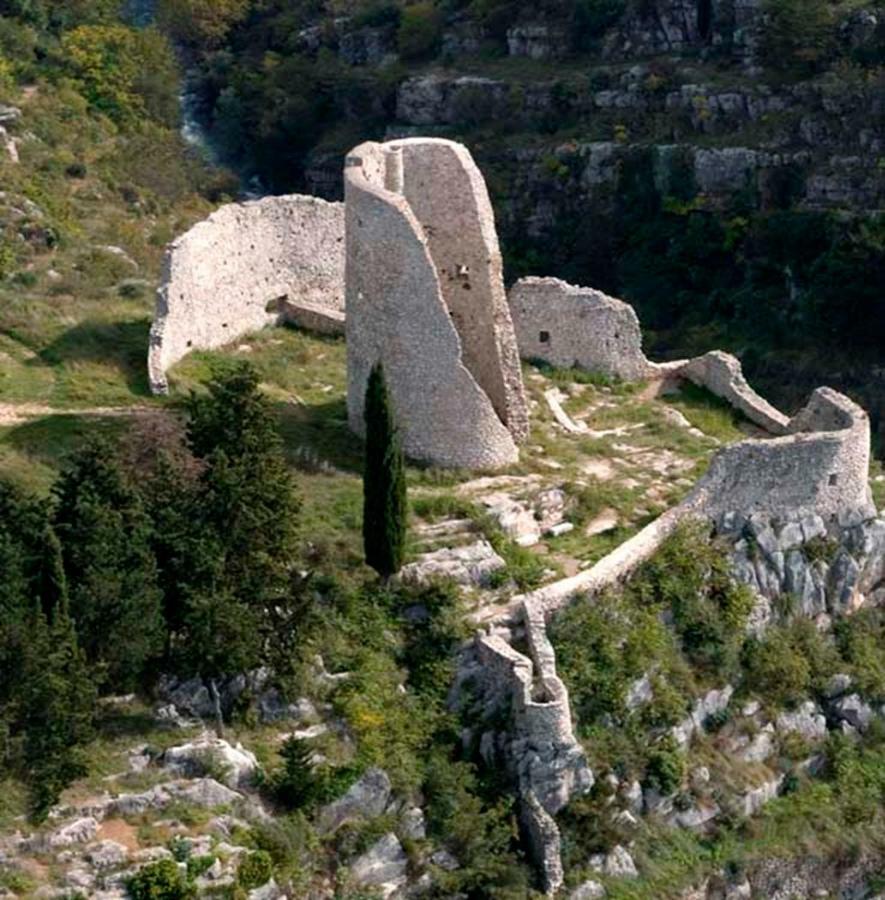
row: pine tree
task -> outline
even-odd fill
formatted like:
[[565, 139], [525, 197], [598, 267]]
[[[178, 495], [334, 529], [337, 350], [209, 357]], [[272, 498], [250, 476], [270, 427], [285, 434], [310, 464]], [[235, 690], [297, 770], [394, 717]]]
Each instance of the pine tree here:
[[162, 601], [151, 544], [151, 527], [138, 494], [126, 478], [113, 446], [103, 440], [94, 438], [73, 455], [53, 489], [57, 502], [53, 524], [62, 546], [65, 573], [69, 587], [70, 613], [75, 621], [81, 645], [91, 663], [104, 666], [114, 692], [137, 688], [146, 665], [159, 654], [163, 645]]
[[41, 549], [38, 572], [39, 581], [37, 587], [42, 609], [47, 618], [51, 619], [58, 609], [68, 609], [68, 594], [67, 581], [64, 569], [61, 543], [48, 521], [41, 537]]
[[403, 560], [407, 522], [407, 503], [404, 459], [382, 366], [379, 362], [371, 371], [367, 386], [365, 404], [366, 439], [365, 445], [364, 498], [363, 533], [366, 562], [386, 579], [400, 570]]
[[188, 436], [191, 449], [202, 464], [192, 527], [197, 529], [189, 549], [188, 568], [192, 574], [185, 588], [184, 645], [188, 652], [186, 662], [211, 685], [218, 675], [240, 672], [267, 662], [278, 646], [288, 646], [289, 635], [280, 633], [280, 621], [289, 622], [301, 607], [302, 598], [292, 591], [293, 574], [296, 570], [299, 503], [294, 478], [286, 462], [272, 407], [259, 388], [258, 374], [245, 363], [218, 374], [210, 383], [208, 394], [191, 397]]
[[280, 754], [284, 765], [274, 779], [273, 790], [279, 802], [289, 809], [300, 809], [310, 806], [316, 794], [317, 784], [311, 762], [311, 753], [306, 741], [290, 736], [281, 747]]
[[23, 765], [31, 796], [31, 814], [35, 821], [43, 821], [65, 787], [88, 771], [82, 747], [92, 738], [96, 699], [96, 688], [86, 659], [78, 644], [73, 624], [63, 603], [49, 621], [38, 604], [31, 617], [30, 640], [24, 664], [21, 704], [21, 729], [24, 733]]

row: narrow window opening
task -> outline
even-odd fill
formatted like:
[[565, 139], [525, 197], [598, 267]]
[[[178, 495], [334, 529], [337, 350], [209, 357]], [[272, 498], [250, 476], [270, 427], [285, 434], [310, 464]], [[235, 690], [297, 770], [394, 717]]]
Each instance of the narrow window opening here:
[[540, 331], [539, 335], [539, 339], [540, 343], [545, 344], [550, 342], [550, 335], [549, 331]]
[[829, 477], [829, 486], [836, 486], [838, 482], [838, 473], [832, 473]]

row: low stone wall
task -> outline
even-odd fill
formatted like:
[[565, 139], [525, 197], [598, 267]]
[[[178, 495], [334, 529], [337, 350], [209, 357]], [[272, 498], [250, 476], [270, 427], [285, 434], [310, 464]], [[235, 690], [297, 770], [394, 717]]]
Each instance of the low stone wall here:
[[517, 443], [527, 435], [528, 420], [516, 345], [502, 281], [500, 257], [491, 206], [480, 174], [465, 147], [446, 140], [414, 139], [381, 144], [363, 143], [349, 155], [345, 172], [347, 254], [346, 289], [349, 418], [352, 429], [362, 434], [365, 387], [373, 365], [382, 362], [408, 456], [443, 466], [494, 469], [517, 461]]
[[150, 339], [148, 366], [151, 390], [156, 394], [168, 391], [167, 370], [192, 350], [217, 348], [249, 332], [290, 319], [306, 328], [316, 324], [325, 334], [343, 328], [343, 323], [336, 328], [331, 323], [342, 317], [344, 306], [344, 205], [304, 196], [291, 195], [223, 206], [172, 243], [167, 250]]
[[775, 408], [751, 388], [744, 377], [739, 359], [722, 351], [712, 351], [704, 355], [693, 359], [678, 369], [676, 374], [706, 389], [726, 401], [750, 420], [772, 434], [785, 434], [790, 419]]

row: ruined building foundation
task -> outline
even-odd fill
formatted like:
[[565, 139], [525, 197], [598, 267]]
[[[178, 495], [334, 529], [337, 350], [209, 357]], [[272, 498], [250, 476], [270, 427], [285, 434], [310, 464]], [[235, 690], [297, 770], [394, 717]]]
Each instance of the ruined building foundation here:
[[408, 456], [442, 466], [491, 469], [517, 461], [517, 444], [528, 435], [528, 417], [518, 351], [503, 284], [501, 259], [491, 206], [482, 176], [465, 147], [447, 140], [411, 139], [384, 144], [363, 143], [348, 155], [345, 172], [346, 242], [346, 301], [349, 421], [358, 434], [364, 430], [363, 407], [368, 374], [376, 363], [382, 362]]

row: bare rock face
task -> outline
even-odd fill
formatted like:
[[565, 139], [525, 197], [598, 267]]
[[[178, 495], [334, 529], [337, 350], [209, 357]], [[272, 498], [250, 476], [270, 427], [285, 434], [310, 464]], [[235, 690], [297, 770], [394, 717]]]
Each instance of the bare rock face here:
[[817, 742], [826, 737], [827, 731], [826, 719], [819, 711], [814, 701], [806, 701], [797, 710], [790, 712], [783, 712], [778, 715], [775, 726], [780, 733], [796, 733], [811, 742]]
[[384, 812], [390, 799], [391, 791], [390, 780], [386, 772], [378, 768], [370, 768], [344, 795], [321, 809], [318, 816], [318, 829], [323, 833], [332, 833], [348, 822], [376, 818]]
[[161, 764], [166, 768], [186, 776], [201, 775], [220, 769], [223, 773], [223, 783], [232, 788], [244, 787], [251, 783], [259, 767], [256, 756], [239, 744], [233, 746], [226, 741], [209, 735], [205, 735], [194, 741], [167, 749], [161, 757]]
[[350, 878], [357, 884], [376, 887], [384, 898], [389, 897], [406, 884], [408, 859], [405, 852], [395, 834], [389, 833], [381, 838], [365, 853], [354, 861], [350, 869]]
[[[759, 597], [772, 602], [779, 596], [788, 594], [795, 598], [798, 612], [809, 618], [843, 614], [869, 603], [879, 603], [885, 596], [885, 519], [871, 518], [842, 526], [838, 521], [825, 522], [822, 516], [812, 513], [784, 514], [774, 516], [759, 514], [747, 517], [729, 513], [719, 519], [716, 531], [731, 542], [730, 557], [735, 578], [748, 585]], [[833, 694], [844, 693], [847, 688], [834, 683]]]
[[604, 886], [596, 880], [587, 880], [570, 893], [568, 900], [599, 900], [607, 895]]
[[635, 877], [639, 874], [634, 861], [628, 850], [621, 845], [616, 845], [609, 853], [592, 855], [589, 862], [591, 868], [609, 877]]
[[399, 576], [404, 582], [427, 583], [436, 578], [449, 578], [464, 586], [487, 587], [491, 583], [492, 575], [506, 566], [504, 559], [498, 555], [490, 544], [484, 540], [480, 540], [466, 546], [441, 549], [423, 554], [420, 559], [403, 567]]

